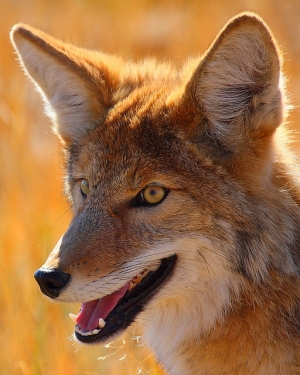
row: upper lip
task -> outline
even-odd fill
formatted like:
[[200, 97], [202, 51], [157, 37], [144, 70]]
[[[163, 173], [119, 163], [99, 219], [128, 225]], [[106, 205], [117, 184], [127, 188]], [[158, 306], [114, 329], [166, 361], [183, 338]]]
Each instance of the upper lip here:
[[147, 302], [152, 298], [154, 294], [158, 292], [159, 288], [171, 275], [177, 260], [177, 255], [173, 255], [162, 259], [159, 267], [154, 271], [150, 271], [145, 278], [143, 278], [139, 284], [137, 284], [135, 288], [129, 292], [127, 291], [124, 296], [120, 299], [115, 307], [110, 312], [105, 319], [106, 323], [105, 327], [101, 329], [99, 333], [93, 335], [85, 336], [75, 331], [75, 334], [78, 340], [86, 343], [99, 342], [104, 340], [122, 330], [126, 329], [135, 319], [138, 314], [143, 311]]

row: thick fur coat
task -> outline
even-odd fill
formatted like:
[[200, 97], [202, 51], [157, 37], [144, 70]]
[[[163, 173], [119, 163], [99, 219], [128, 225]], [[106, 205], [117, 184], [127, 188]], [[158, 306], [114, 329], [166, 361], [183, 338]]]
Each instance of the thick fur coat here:
[[[73, 318], [77, 324], [76, 338], [84, 342], [101, 342], [118, 334], [136, 319], [145, 327], [144, 335], [158, 360], [171, 375], [285, 375], [300, 374], [300, 203], [298, 162], [288, 148], [288, 139], [284, 126], [287, 108], [285, 101], [280, 51], [269, 29], [258, 16], [248, 13], [237, 16], [228, 23], [202, 57], [188, 60], [181, 70], [152, 60], [139, 63], [126, 62], [116, 57], [75, 47], [55, 39], [29, 26], [20, 24], [13, 28], [11, 37], [23, 67], [42, 95], [66, 156], [66, 190], [74, 211], [74, 217], [68, 229], [36, 276], [43, 293], [58, 301], [83, 303], [83, 312]], [[105, 327], [94, 327], [92, 313], [89, 309], [107, 322]], [[137, 282], [135, 277], [144, 271], [148, 275]], [[107, 307], [114, 301], [117, 307]], [[130, 283], [136, 284], [131, 292]]]

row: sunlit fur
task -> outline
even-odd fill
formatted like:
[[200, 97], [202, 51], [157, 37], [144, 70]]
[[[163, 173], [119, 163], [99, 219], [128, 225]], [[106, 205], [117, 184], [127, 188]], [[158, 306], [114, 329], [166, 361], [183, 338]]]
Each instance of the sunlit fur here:
[[[171, 375], [260, 375], [273, 374], [288, 375], [300, 373], [300, 331], [299, 232], [300, 214], [299, 174], [297, 162], [288, 148], [288, 140], [284, 125], [287, 110], [284, 95], [280, 53], [272, 34], [262, 20], [252, 14], [242, 14], [231, 20], [202, 57], [188, 60], [181, 70], [150, 60], [141, 63], [125, 62], [118, 58], [101, 53], [83, 50], [64, 43], [26, 25], [15, 25], [11, 36], [23, 68], [41, 92], [66, 156], [66, 190], [74, 210], [74, 217], [68, 230], [50, 255], [43, 267], [56, 268], [71, 274], [71, 281], [56, 299], [64, 302], [87, 301], [101, 297], [118, 289], [147, 267], [158, 267], [161, 259], [177, 253], [178, 260], [174, 272], [137, 318], [144, 330], [145, 337], [157, 358]], [[155, 183], [169, 190], [168, 196], [159, 204], [152, 207], [135, 206], [131, 203], [145, 187]], [[89, 193], [85, 200], [80, 191], [81, 178], [89, 181]]]

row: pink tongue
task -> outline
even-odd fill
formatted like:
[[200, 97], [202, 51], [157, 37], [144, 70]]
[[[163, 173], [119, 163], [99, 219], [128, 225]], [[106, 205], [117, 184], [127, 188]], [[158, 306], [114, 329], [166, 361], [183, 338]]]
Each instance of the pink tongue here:
[[82, 304], [81, 309], [76, 319], [77, 323], [82, 330], [90, 331], [98, 327], [100, 318], [105, 319], [108, 315], [114, 308], [117, 304], [120, 299], [124, 296], [130, 284], [128, 283], [117, 291], [100, 299], [87, 302]]

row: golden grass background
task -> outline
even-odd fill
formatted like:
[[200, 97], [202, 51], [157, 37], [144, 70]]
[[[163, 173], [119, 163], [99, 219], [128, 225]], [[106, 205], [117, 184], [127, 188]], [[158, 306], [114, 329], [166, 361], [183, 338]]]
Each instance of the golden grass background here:
[[[119, 374], [144, 374], [157, 375], [162, 373], [144, 347], [142, 341], [138, 346], [133, 338], [134, 332], [115, 342], [112, 348], [94, 347], [81, 347], [69, 340], [74, 324], [68, 319], [68, 312], [78, 312], [78, 305], [61, 305], [51, 303], [41, 296], [32, 274], [43, 262], [51, 249], [67, 227], [71, 216], [66, 202], [61, 193], [62, 159], [56, 138], [51, 134], [49, 121], [44, 115], [40, 98], [19, 68], [8, 37], [9, 31], [14, 23], [21, 21], [43, 29], [57, 37], [84, 47], [106, 51], [135, 59], [148, 55], [170, 60], [179, 65], [188, 55], [202, 54], [212, 41], [219, 30], [230, 17], [241, 11], [250, 10], [259, 13], [273, 30], [285, 54], [285, 70], [289, 80], [288, 87], [294, 106], [300, 106], [300, 0], [193, 1], [189, 0], [73, 0], [0, 0], [0, 237], [0, 324], [1, 330], [0, 375], [10, 375]], [[290, 116], [291, 128], [298, 131], [300, 124], [300, 109], [296, 108]], [[104, 356], [111, 356], [104, 360], [98, 358]]]

